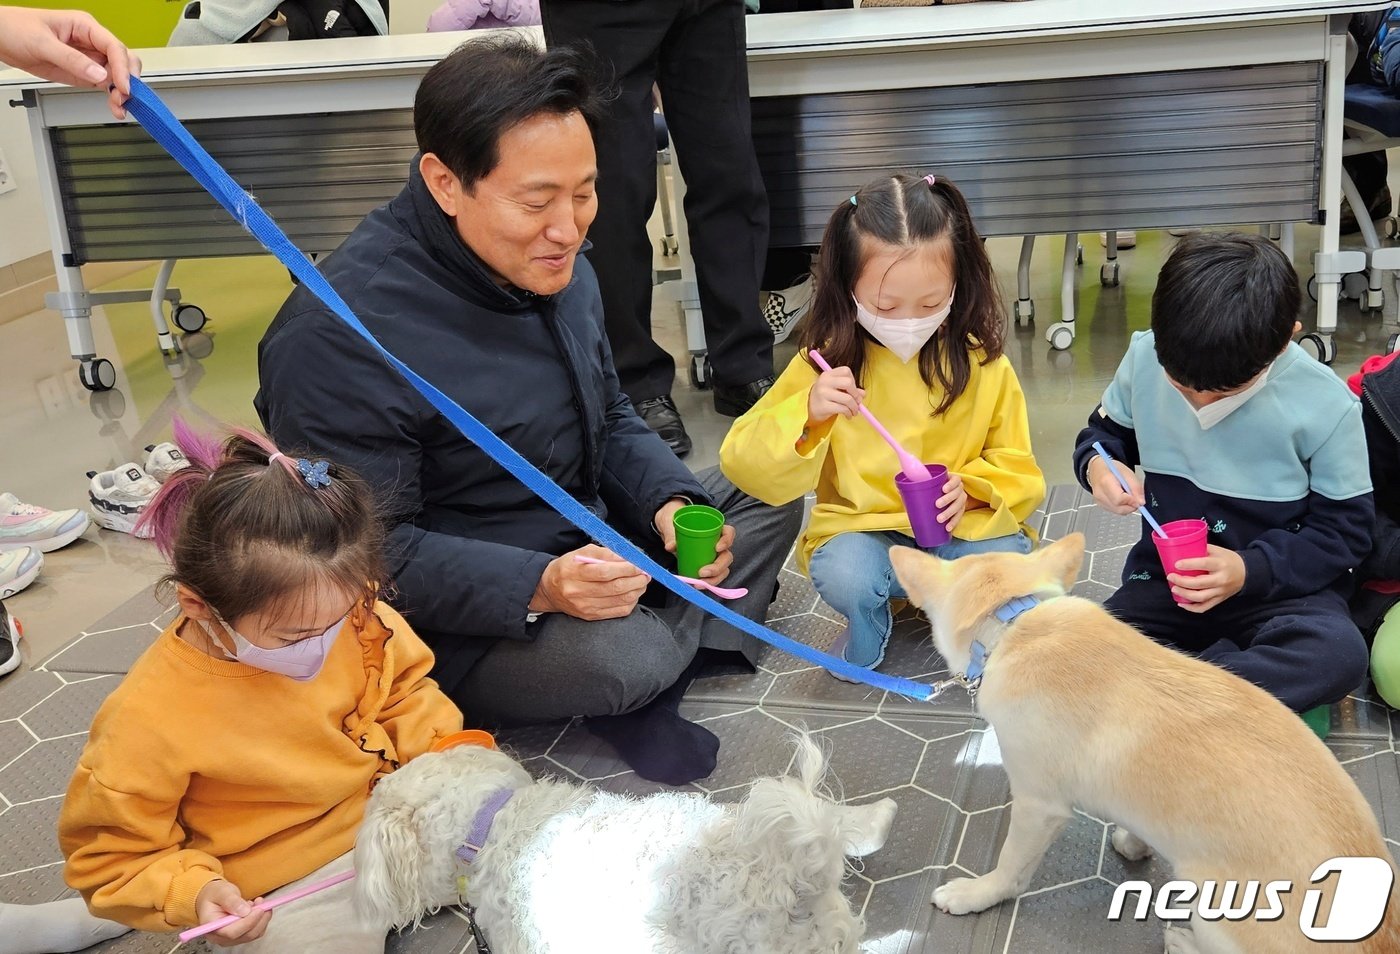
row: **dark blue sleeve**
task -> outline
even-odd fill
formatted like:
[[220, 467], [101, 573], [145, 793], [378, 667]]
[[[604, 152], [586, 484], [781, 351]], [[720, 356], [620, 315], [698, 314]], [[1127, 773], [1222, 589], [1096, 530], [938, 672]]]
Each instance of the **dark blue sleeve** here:
[[1140, 462], [1135, 430], [1118, 423], [1108, 416], [1101, 403], [1090, 415], [1087, 425], [1078, 435], [1073, 456], [1074, 473], [1077, 480], [1086, 491], [1092, 491], [1088, 484], [1087, 471], [1091, 459], [1097, 456], [1092, 444], [1098, 440], [1112, 458], [1131, 468], [1136, 468]]
[[264, 341], [259, 351], [260, 389], [254, 403], [266, 430], [289, 453], [300, 447], [352, 469], [373, 487], [388, 530], [385, 562], [398, 590], [393, 601], [416, 628], [484, 637], [530, 638], [525, 621], [529, 602], [552, 555], [423, 529], [413, 523], [424, 507], [420, 478], [424, 416], [435, 413], [384, 360], [328, 311], [311, 309], [285, 324]]
[[1335, 500], [1314, 492], [1308, 496], [1308, 511], [1299, 530], [1275, 529], [1264, 532], [1240, 552], [1247, 573], [1241, 594], [1268, 601], [1306, 596], [1332, 586], [1340, 577], [1359, 566], [1371, 548], [1371, 531], [1374, 521], [1373, 495], [1368, 493], [1343, 500]]

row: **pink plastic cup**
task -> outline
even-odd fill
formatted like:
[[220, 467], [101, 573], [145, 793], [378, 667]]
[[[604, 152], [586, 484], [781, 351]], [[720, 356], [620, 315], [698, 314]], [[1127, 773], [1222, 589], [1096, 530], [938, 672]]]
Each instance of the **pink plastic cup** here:
[[944, 485], [947, 481], [948, 473], [946, 466], [935, 464], [926, 464], [931, 476], [928, 480], [912, 481], [902, 473], [896, 474], [895, 481], [904, 503], [916, 541], [920, 547], [927, 548], [940, 546], [949, 542], [951, 534], [947, 527], [937, 519], [941, 512], [935, 503], [944, 493]]
[[[1161, 527], [1167, 535], [1166, 539], [1155, 533], [1151, 534], [1166, 573], [1177, 573], [1183, 576], [1195, 576], [1204, 575], [1204, 570], [1176, 570], [1177, 561], [1203, 557], [1207, 556], [1207, 525], [1204, 519], [1186, 519], [1166, 523]], [[1187, 603], [1184, 599], [1173, 592], [1173, 598], [1178, 604]]]

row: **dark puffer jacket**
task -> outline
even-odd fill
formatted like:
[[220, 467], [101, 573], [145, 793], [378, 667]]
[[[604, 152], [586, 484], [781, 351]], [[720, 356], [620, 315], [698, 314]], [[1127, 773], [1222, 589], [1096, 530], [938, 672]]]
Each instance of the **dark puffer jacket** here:
[[[679, 496], [710, 502], [697, 480], [635, 413], [615, 378], [595, 275], [581, 255], [571, 282], [561, 293], [545, 297], [498, 285], [427, 192], [415, 164], [409, 183], [398, 196], [369, 215], [322, 266], [326, 277], [384, 346], [450, 396], [544, 472], [619, 530], [655, 546], [651, 518], [668, 499]], [[589, 541], [465, 438], [311, 293], [297, 288], [277, 315], [259, 348], [260, 389], [254, 403], [265, 427], [283, 449], [304, 448], [354, 469], [374, 485], [389, 518], [388, 564], [399, 591], [393, 600], [439, 656], [435, 673], [449, 689], [498, 638], [527, 639], [526, 610], [545, 567], [554, 557]]]

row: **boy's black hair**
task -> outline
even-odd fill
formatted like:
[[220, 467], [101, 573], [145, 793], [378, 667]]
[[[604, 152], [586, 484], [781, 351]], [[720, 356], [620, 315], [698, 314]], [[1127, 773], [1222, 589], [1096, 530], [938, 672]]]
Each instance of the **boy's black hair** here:
[[1151, 323], [1158, 360], [1169, 377], [1182, 386], [1201, 391], [1226, 391], [1246, 384], [1276, 358], [1291, 339], [1300, 305], [1298, 277], [1290, 261], [1276, 245], [1261, 236], [1242, 233], [1200, 233], [1184, 237], [1161, 268], [1152, 301]]
[[537, 115], [580, 113], [596, 138], [611, 91], [591, 48], [563, 46], [542, 50], [523, 37], [511, 35], [465, 42], [428, 71], [417, 89], [414, 105], [414, 125], [419, 152], [435, 154], [461, 181], [467, 191], [492, 172], [500, 160], [498, 143], [507, 130]]

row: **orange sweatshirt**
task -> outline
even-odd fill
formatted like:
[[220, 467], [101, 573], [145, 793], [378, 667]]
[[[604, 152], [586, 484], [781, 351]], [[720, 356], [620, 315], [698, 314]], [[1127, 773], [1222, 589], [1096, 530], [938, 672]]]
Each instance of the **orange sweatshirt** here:
[[209, 881], [224, 877], [250, 899], [305, 876], [351, 849], [374, 781], [427, 750], [437, 738], [462, 728], [461, 713], [428, 676], [433, 654], [394, 609], [378, 602], [373, 613], [355, 611], [336, 639], [320, 674], [303, 683], [233, 661], [213, 658], [177, 637], [183, 615], [155, 641], [99, 710], [67, 793], [59, 821], [60, 844], [67, 858], [65, 880], [82, 893], [93, 913], [149, 932], [182, 929], [196, 924], [195, 897]]

